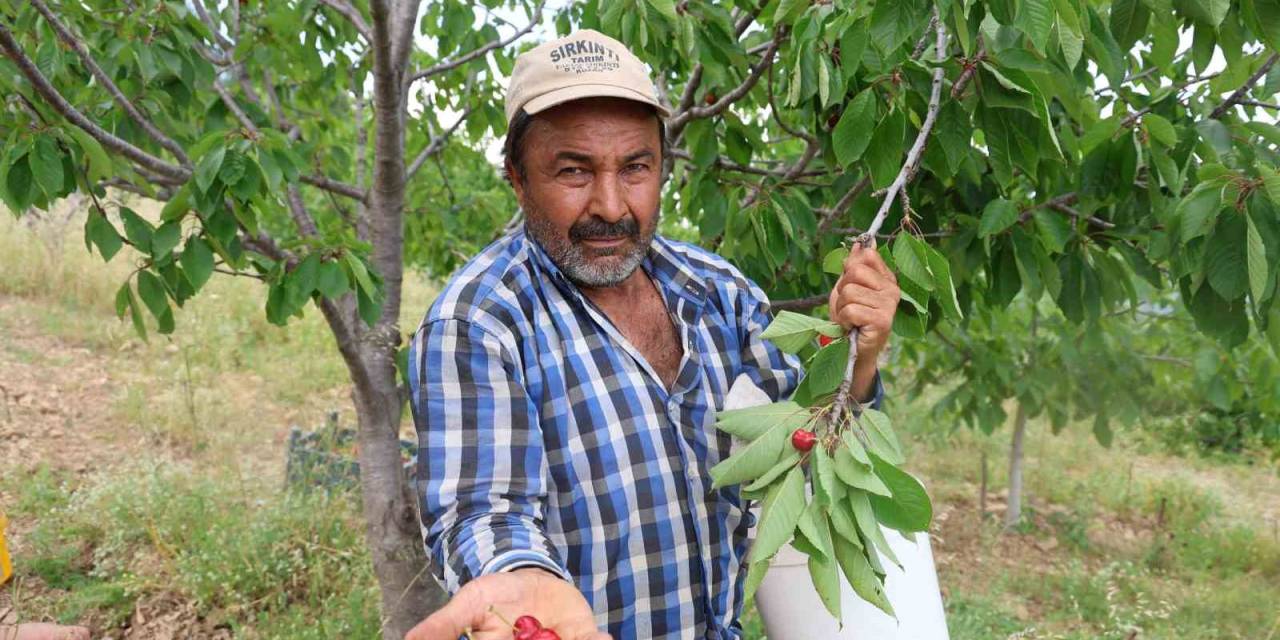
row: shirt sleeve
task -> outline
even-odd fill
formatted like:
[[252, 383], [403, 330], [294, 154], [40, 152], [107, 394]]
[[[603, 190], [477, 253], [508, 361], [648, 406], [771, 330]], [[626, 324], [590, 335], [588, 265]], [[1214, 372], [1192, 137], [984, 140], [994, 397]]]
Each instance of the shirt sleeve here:
[[[743, 295], [741, 324], [744, 328], [741, 357], [745, 373], [775, 402], [790, 398], [804, 374], [803, 365], [797, 356], [781, 351], [772, 341], [759, 337], [772, 320], [771, 305], [764, 293], [754, 284], [745, 289]], [[882, 407], [884, 390], [880, 374], [878, 370], [874, 380], [872, 396], [864, 405], [878, 410]]]
[[415, 336], [410, 352], [411, 405], [418, 437], [419, 475], [416, 483], [424, 540], [435, 576], [451, 594], [473, 578], [522, 566], [538, 566], [569, 579], [558, 552], [542, 528], [547, 487], [546, 459], [537, 408], [527, 394], [518, 362], [496, 336], [467, 321], [439, 320], [426, 323]]

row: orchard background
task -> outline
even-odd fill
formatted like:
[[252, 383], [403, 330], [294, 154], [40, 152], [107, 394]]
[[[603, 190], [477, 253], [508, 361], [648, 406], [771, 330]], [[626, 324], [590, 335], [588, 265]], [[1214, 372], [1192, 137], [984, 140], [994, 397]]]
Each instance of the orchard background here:
[[[1280, 478], [1280, 307], [1273, 306], [1280, 272], [1280, 4], [1274, 0], [1019, 0], [928, 2], [623, 0], [574, 3], [384, 0], [0, 0], [0, 199], [12, 214], [0, 219], [0, 502], [10, 518], [18, 575], [0, 591], [0, 617], [81, 621], [102, 637], [398, 637], [442, 598], [425, 573], [411, 495], [400, 474], [399, 434], [409, 434], [399, 373], [405, 339], [449, 273], [519, 217], [497, 169], [504, 83], [519, 50], [579, 27], [597, 28], [624, 41], [653, 67], [660, 95], [674, 109], [662, 232], [718, 250], [756, 280], [781, 308], [823, 314], [833, 255], [883, 211], [878, 242], [905, 289], [887, 362], [888, 409], [938, 508], [932, 530], [953, 638], [1280, 638]], [[331, 411], [356, 428], [361, 484], [350, 492], [281, 490], [289, 425], [319, 426]], [[748, 637], [761, 638], [758, 620], [748, 611]]]

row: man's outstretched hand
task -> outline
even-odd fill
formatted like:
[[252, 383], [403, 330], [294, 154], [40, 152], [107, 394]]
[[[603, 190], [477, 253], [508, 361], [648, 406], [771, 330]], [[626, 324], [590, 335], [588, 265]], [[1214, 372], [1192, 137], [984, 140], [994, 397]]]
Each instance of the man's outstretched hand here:
[[409, 632], [405, 640], [458, 640], [469, 628], [472, 640], [511, 640], [514, 634], [510, 625], [518, 616], [531, 615], [538, 619], [545, 628], [555, 631], [561, 640], [611, 640], [609, 635], [598, 630], [591, 609], [582, 594], [571, 583], [540, 569], [529, 568], [480, 577], [468, 583], [443, 607]]

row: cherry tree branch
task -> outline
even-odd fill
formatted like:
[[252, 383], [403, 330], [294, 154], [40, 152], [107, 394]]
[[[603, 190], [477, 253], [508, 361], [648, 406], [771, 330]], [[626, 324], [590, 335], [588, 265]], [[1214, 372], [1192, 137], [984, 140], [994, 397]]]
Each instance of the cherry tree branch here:
[[442, 61], [432, 66], [414, 73], [409, 79], [410, 83], [449, 71], [481, 57], [494, 49], [503, 48], [527, 34], [540, 22], [543, 8], [545, 1], [540, 1], [536, 6], [528, 24], [515, 32], [507, 38], [497, 38], [476, 49], [470, 51], [453, 59]]
[[[227, 50], [234, 49], [235, 44], [222, 33], [217, 24], [212, 18], [204, 5], [204, 0], [191, 0], [190, 4], [192, 5], [200, 19], [211, 32], [217, 45]], [[231, 57], [229, 52], [224, 51], [220, 53], [229, 61]]]
[[[901, 194], [905, 200], [905, 187], [918, 169], [930, 134], [935, 123], [940, 106], [942, 88], [945, 72], [942, 63], [946, 60], [948, 39], [945, 24], [941, 19], [935, 6], [932, 25], [936, 27], [935, 55], [939, 64], [933, 74], [930, 98], [925, 118], [917, 135], [897, 176], [885, 191], [881, 206], [866, 231], [854, 238], [852, 242], [866, 246], [874, 240], [895, 200]], [[857, 329], [851, 335], [849, 357], [843, 379], [836, 392], [832, 414], [837, 421], [843, 418], [854, 376], [857, 357]]]
[[421, 168], [427, 160], [441, 151], [451, 136], [466, 120], [474, 110], [474, 106], [468, 106], [451, 126], [439, 134], [431, 137], [428, 144], [414, 159], [410, 164], [406, 172], [406, 179], [411, 179]]
[[319, 0], [321, 4], [331, 9], [343, 17], [352, 24], [360, 35], [368, 42], [372, 42], [372, 33], [368, 24], [355, 6], [346, 0]]
[[85, 66], [121, 108], [146, 134], [171, 153], [183, 166], [190, 167], [191, 163], [182, 147], [158, 128], [129, 100], [114, 82], [103, 70], [84, 45], [82, 40], [76, 36], [42, 0], [30, 0], [32, 4], [53, 28], [63, 42], [75, 52]]
[[14, 63], [40, 96], [57, 112], [73, 124], [85, 131], [105, 147], [158, 174], [184, 181], [191, 176], [190, 170], [163, 160], [110, 133], [90, 120], [63, 97], [23, 51], [6, 24], [0, 21], [0, 47]]
[[957, 99], [962, 96], [969, 83], [976, 72], [979, 64], [986, 57], [985, 44], [980, 41], [978, 46], [972, 58], [965, 60], [964, 69], [953, 85], [950, 93], [951, 97]]
[[844, 215], [856, 200], [870, 185], [870, 177], [864, 177], [849, 190], [841, 198], [830, 210], [820, 211], [822, 216], [817, 227], [819, 237], [828, 231], [833, 223]]
[[1227, 113], [1234, 106], [1247, 96], [1249, 92], [1260, 79], [1264, 77], [1280, 57], [1280, 53], [1273, 53], [1250, 77], [1225, 100], [1212, 111], [1209, 117], [1213, 119], [1219, 119]]
[[785, 36], [780, 29], [774, 36], [761, 58], [752, 68], [744, 80], [736, 87], [729, 91], [712, 104], [701, 107], [692, 107], [674, 114], [667, 123], [668, 137], [672, 140], [678, 139], [685, 126], [692, 120], [716, 116], [723, 112], [731, 105], [744, 97], [756, 84], [765, 71], [773, 64], [775, 54]]

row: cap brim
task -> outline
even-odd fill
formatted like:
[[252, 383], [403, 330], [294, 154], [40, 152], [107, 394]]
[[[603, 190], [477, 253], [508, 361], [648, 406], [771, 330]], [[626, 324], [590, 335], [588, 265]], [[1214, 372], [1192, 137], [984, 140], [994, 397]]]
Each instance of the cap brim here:
[[583, 84], [557, 89], [529, 100], [523, 106], [523, 110], [531, 115], [542, 111], [574, 100], [597, 97], [613, 97], [637, 101], [654, 107], [660, 116], [664, 118], [671, 116], [669, 110], [651, 98], [642, 93], [629, 88], [610, 84]]

